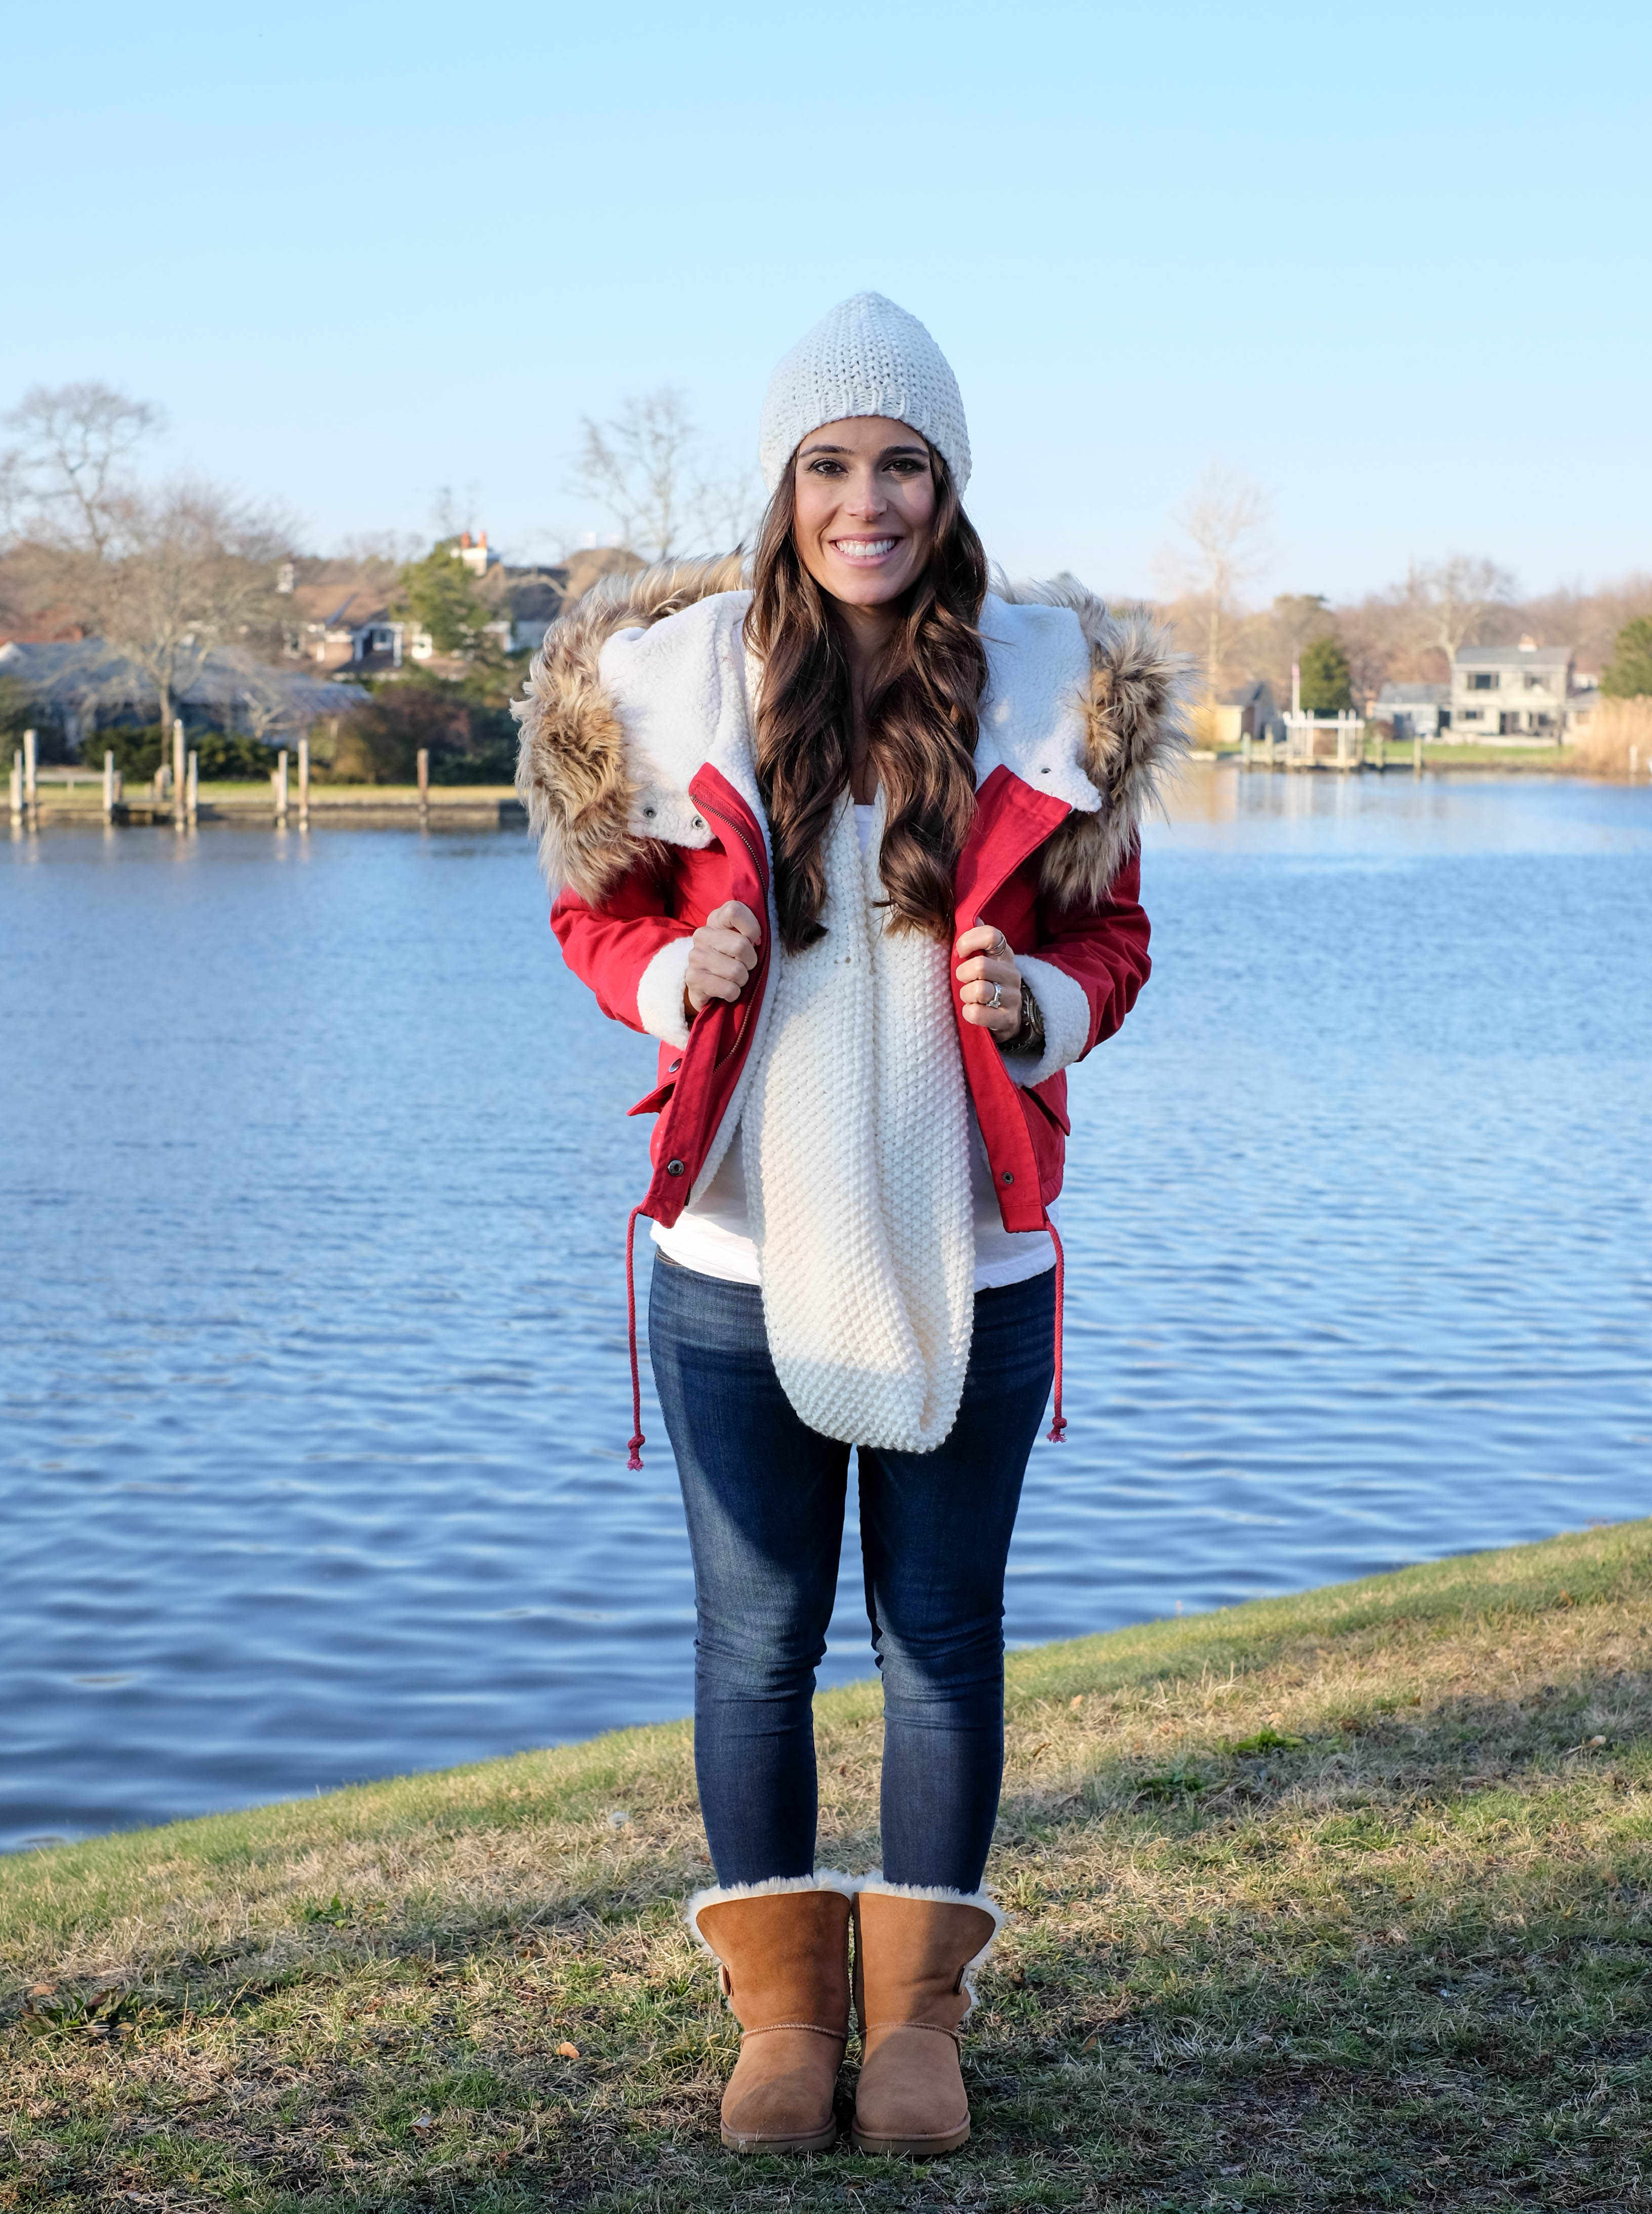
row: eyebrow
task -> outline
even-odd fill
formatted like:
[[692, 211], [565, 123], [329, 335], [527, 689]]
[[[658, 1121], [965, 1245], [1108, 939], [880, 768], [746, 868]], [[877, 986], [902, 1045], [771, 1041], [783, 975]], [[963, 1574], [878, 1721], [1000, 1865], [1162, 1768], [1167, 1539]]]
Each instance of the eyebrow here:
[[[927, 449], [920, 443], [902, 443], [890, 445], [880, 450], [878, 458], [881, 460], [900, 454], [909, 454], [927, 458]], [[817, 443], [806, 445], [800, 450], [800, 456], [814, 454], [840, 455], [848, 453], [854, 450], [837, 443]]]

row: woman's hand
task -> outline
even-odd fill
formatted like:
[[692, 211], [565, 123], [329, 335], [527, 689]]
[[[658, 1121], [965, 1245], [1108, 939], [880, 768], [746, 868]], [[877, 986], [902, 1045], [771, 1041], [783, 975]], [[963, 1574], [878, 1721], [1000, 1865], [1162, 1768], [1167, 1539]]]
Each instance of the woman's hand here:
[[684, 983], [684, 1003], [690, 1019], [711, 1000], [737, 1000], [756, 963], [762, 929], [756, 916], [743, 902], [727, 902], [712, 912], [693, 935]]
[[1020, 976], [1006, 940], [995, 927], [981, 924], [960, 934], [953, 950], [958, 963], [954, 975], [961, 985], [962, 1013], [964, 1020], [985, 1028], [1001, 1043], [1016, 1036], [1022, 1020], [1022, 989]]

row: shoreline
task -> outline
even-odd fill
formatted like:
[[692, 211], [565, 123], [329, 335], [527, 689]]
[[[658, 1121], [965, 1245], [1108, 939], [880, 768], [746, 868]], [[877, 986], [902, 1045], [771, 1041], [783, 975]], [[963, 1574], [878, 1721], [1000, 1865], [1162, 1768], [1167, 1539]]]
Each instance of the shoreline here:
[[[528, 812], [511, 786], [392, 786], [311, 784], [307, 821], [301, 819], [296, 792], [290, 794], [285, 818], [277, 816], [266, 782], [246, 781], [229, 784], [202, 784], [192, 828], [228, 824], [272, 829], [394, 827], [526, 827]], [[1429, 780], [1458, 776], [1557, 779], [1632, 788], [1642, 780], [1594, 773], [1566, 757], [1566, 751], [1425, 745], [1422, 770], [1415, 769], [1410, 759], [1349, 764], [1343, 768], [1329, 757], [1287, 768], [1282, 762], [1245, 761], [1236, 749], [1193, 749], [1187, 765], [1232, 770], [1247, 778], [1305, 775], [1358, 781], [1367, 776]], [[71, 786], [47, 781], [38, 786], [34, 810], [11, 819], [14, 836], [31, 828], [106, 825], [117, 828], [179, 828], [172, 803], [136, 792], [117, 803], [113, 818], [106, 817], [99, 779], [89, 775]]]
[[[95, 2206], [120, 2194], [168, 2208], [455, 2205], [497, 2213], [547, 2205], [682, 2214], [769, 2205], [840, 2209], [851, 2185], [885, 2207], [934, 2207], [936, 2185], [976, 2208], [1403, 2205], [1642, 2204], [1640, 2100], [1652, 2087], [1652, 1522], [1631, 1522], [1009, 1655], [1006, 1793], [988, 1881], [1011, 1911], [964, 2051], [976, 2116], [971, 2145], [929, 2169], [837, 2151], [808, 2162], [728, 2157], [716, 2142], [716, 2100], [735, 2034], [679, 1917], [682, 1897], [706, 1881], [686, 1722], [13, 1856], [0, 1865], [0, 2023], [19, 2116], [0, 2143], [0, 2205]], [[865, 1868], [874, 1860], [879, 1693], [866, 1683], [821, 1695], [822, 1863]]]

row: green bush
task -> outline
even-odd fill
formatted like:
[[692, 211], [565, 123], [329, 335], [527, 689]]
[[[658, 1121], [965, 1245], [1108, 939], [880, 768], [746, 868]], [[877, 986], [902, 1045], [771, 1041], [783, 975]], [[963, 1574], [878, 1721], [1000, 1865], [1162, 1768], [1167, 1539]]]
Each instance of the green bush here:
[[[199, 754], [199, 774], [203, 780], [236, 780], [266, 777], [276, 766], [279, 747], [242, 734], [206, 732], [188, 742]], [[288, 750], [296, 758], [296, 738], [289, 743]]]
[[[150, 781], [163, 759], [171, 759], [171, 739], [159, 723], [144, 727], [113, 726], [88, 734], [82, 746], [83, 759], [89, 767], [100, 767], [105, 750], [113, 751], [116, 768], [129, 786]], [[186, 747], [198, 754], [198, 773], [202, 781], [255, 779], [266, 775], [275, 767], [278, 748], [242, 734], [207, 731], [187, 736]]]
[[503, 698], [483, 688], [474, 681], [452, 681], [423, 673], [375, 682], [369, 700], [340, 730], [332, 774], [333, 780], [406, 784], [415, 778], [417, 752], [429, 750], [431, 783], [439, 786], [510, 782], [514, 774], [517, 739], [516, 725]]
[[137, 785], [152, 779], [166, 752], [169, 752], [162, 727], [159, 723], [145, 726], [114, 726], [88, 734], [83, 743], [83, 755], [89, 766], [97, 764], [105, 751], [113, 751], [115, 768], [128, 785]]

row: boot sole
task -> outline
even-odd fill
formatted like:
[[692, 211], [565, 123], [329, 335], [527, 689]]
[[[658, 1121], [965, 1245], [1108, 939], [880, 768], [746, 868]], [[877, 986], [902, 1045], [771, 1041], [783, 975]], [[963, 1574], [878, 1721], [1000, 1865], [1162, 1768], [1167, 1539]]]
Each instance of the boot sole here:
[[835, 2143], [839, 2133], [835, 2117], [823, 2131], [794, 2136], [743, 2135], [722, 2128], [721, 2136], [725, 2148], [737, 2153], [811, 2152], [830, 2149]]
[[960, 2148], [970, 2137], [970, 2128], [967, 2120], [962, 2128], [951, 2132], [918, 2138], [873, 2137], [854, 2128], [850, 2135], [855, 2150], [872, 2156], [886, 2156], [922, 2157], [941, 2156]]

